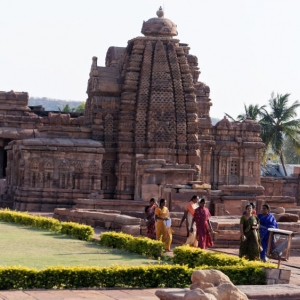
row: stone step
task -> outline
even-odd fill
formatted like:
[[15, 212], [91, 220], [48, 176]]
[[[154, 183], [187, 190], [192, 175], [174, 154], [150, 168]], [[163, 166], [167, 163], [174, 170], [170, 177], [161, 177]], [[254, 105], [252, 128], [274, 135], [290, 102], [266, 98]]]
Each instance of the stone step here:
[[221, 240], [215, 240], [214, 242], [214, 246], [211, 248], [227, 248], [238, 249], [240, 245], [240, 241], [228, 240], [223, 240], [219, 239]]
[[238, 230], [217, 230], [214, 236], [215, 241], [220, 240], [224, 240], [239, 241], [240, 239], [240, 231]]

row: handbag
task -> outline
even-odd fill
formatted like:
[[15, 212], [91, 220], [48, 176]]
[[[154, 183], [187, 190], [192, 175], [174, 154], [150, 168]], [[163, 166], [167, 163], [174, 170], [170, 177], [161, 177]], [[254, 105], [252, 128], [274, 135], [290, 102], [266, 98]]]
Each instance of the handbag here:
[[167, 228], [170, 228], [171, 226], [171, 218], [166, 219], [168, 220], [164, 220], [164, 223]]

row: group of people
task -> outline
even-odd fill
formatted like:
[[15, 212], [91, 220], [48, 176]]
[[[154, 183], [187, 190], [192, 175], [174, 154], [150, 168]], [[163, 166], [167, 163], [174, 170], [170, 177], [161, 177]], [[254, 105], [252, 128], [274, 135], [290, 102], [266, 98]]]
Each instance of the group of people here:
[[[270, 212], [270, 208], [268, 204], [263, 204], [261, 213], [256, 216], [255, 206], [252, 202], [246, 206], [245, 212], [240, 220], [240, 249], [239, 256], [244, 257], [250, 260], [258, 260], [260, 259], [265, 262], [267, 261], [267, 249], [269, 237], [269, 233], [268, 228], [278, 228], [278, 226], [275, 218]], [[271, 247], [274, 247], [274, 242], [272, 242]]]
[[169, 211], [166, 205], [166, 199], [160, 199], [159, 206], [156, 202], [154, 198], [151, 198], [149, 205], [145, 209], [146, 217], [147, 233], [147, 237], [154, 239], [161, 240], [165, 244], [165, 248], [166, 252], [171, 251], [172, 235], [173, 230], [171, 228], [171, 221]]
[[[180, 228], [185, 219], [186, 220], [187, 236], [186, 244], [204, 249], [213, 245], [213, 230], [209, 219], [211, 215], [209, 211], [205, 206], [205, 199], [201, 199], [196, 195], [194, 195], [186, 206], [184, 214], [180, 224]], [[147, 234], [149, 238], [160, 240], [160, 238], [165, 245], [165, 251], [171, 251], [170, 246], [171, 246], [173, 230], [171, 228], [171, 221], [169, 211], [166, 205], [166, 200], [161, 198], [159, 205], [156, 203], [154, 198], [151, 198], [149, 205], [145, 209], [146, 216]]]
[[[266, 253], [268, 244], [269, 234], [268, 228], [278, 228], [275, 218], [270, 212], [270, 208], [268, 204], [262, 205], [262, 212], [257, 216], [254, 203], [251, 203], [246, 206], [245, 211], [240, 220], [240, 243], [239, 256], [244, 257], [250, 260], [260, 260], [267, 262], [267, 257]], [[213, 236], [214, 232], [210, 220], [211, 215], [209, 211], [205, 206], [205, 199], [201, 199], [195, 194], [188, 203], [185, 208], [184, 214], [179, 225], [180, 228], [186, 219], [187, 239], [185, 243], [193, 247], [198, 247], [204, 249], [213, 246]], [[161, 199], [158, 205], [153, 197], [148, 205], [145, 209], [147, 230], [147, 236], [152, 239], [162, 240], [165, 245], [165, 251], [171, 251], [172, 234], [170, 214], [165, 199]]]

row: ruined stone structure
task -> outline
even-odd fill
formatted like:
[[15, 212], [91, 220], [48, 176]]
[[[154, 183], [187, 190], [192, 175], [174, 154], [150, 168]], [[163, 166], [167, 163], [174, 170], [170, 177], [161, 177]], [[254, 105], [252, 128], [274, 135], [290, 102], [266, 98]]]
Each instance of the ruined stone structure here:
[[[83, 117], [73, 118], [68, 114], [50, 114], [42, 118], [27, 108], [28, 95], [24, 93], [1, 93], [0, 97], [2, 154], [7, 150], [7, 189], [2, 200], [2, 206], [13, 203], [16, 208], [48, 210], [54, 207], [71, 207], [76, 199], [84, 198], [92, 192], [98, 192], [101, 198], [109, 199], [147, 201], [151, 197], [164, 197], [168, 199], [173, 210], [183, 207], [192, 194], [198, 193], [215, 202], [215, 212], [219, 214], [224, 203], [254, 197], [263, 193], [263, 189], [260, 184], [260, 159], [263, 146], [260, 137], [260, 124], [248, 119], [240, 123], [231, 123], [225, 118], [212, 127], [209, 111], [211, 104], [209, 86], [197, 80], [200, 73], [197, 57], [189, 53], [190, 47], [176, 39], [177, 27], [173, 22], [165, 18], [161, 9], [157, 13], [157, 17], [144, 22], [142, 28], [143, 36], [129, 40], [127, 47], [110, 47], [107, 52], [105, 68], [97, 65], [97, 58], [93, 57], [87, 91], [88, 96]], [[6, 167], [4, 154], [2, 156], [2, 176]]]

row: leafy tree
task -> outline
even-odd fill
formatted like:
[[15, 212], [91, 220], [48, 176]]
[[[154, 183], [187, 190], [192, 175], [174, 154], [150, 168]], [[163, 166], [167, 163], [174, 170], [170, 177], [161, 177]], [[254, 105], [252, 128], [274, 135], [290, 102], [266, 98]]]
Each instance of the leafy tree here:
[[85, 102], [82, 102], [76, 107], [75, 112], [84, 113], [85, 107]]
[[297, 115], [296, 110], [300, 105], [299, 101], [295, 101], [290, 107], [288, 103], [290, 94], [285, 94], [283, 95], [279, 94], [275, 97], [273, 92], [269, 101], [270, 113], [265, 110], [262, 113], [262, 118], [259, 122], [262, 127], [261, 137], [266, 146], [266, 149], [271, 148], [275, 154], [279, 156], [281, 162], [286, 176], [287, 174], [285, 166], [285, 162], [283, 152], [283, 147], [286, 139], [290, 141], [294, 147], [300, 148], [300, 142], [298, 138], [298, 134], [300, 131], [300, 119], [294, 119]]
[[64, 108], [58, 107], [58, 109], [59, 111], [64, 112], [74, 112], [75, 110], [75, 108], [71, 108], [69, 104], [67, 104], [62, 107]]
[[[300, 149], [294, 146], [290, 139], [286, 139], [286, 140], [284, 143], [283, 149], [283, 153], [285, 160], [286, 163], [289, 164], [300, 164]], [[297, 140], [300, 140], [300, 138], [298, 134]]]

